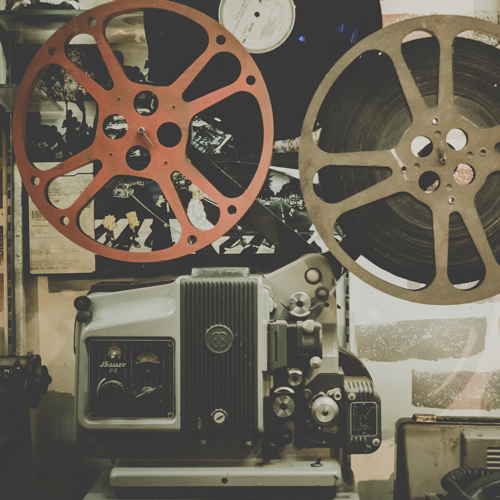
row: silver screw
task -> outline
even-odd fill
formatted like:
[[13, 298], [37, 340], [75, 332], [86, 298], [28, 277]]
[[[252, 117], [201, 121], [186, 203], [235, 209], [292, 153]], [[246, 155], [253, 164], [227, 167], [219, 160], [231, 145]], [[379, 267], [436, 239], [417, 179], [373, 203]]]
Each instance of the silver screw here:
[[221, 410], [218, 410], [214, 412], [212, 416], [214, 422], [219, 425], [223, 424], [226, 420], [227, 416], [225, 412]]

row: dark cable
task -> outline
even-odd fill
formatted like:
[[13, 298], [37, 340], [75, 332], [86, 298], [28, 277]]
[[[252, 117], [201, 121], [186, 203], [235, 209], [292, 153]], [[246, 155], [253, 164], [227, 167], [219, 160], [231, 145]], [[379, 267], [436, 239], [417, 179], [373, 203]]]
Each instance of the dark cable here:
[[462, 498], [466, 500], [475, 500], [462, 489], [477, 479], [484, 477], [493, 473], [494, 472], [486, 469], [464, 467], [455, 469], [446, 474], [442, 479], [441, 482], [442, 487], [447, 491], [451, 493], [457, 493]]

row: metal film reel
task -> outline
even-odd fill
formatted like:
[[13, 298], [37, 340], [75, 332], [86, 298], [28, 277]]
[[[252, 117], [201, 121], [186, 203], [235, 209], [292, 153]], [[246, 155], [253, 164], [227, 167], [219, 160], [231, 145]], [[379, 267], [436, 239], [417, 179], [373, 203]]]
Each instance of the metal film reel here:
[[[500, 293], [500, 53], [496, 47], [500, 38], [500, 27], [478, 19], [454, 16], [429, 16], [395, 24], [370, 36], [351, 49], [332, 69], [322, 83], [312, 101], [303, 126], [299, 161], [303, 195], [311, 217], [321, 237], [338, 260], [361, 279], [380, 290], [406, 300], [432, 304], [456, 304], [484, 299]], [[318, 143], [312, 134], [317, 116], [326, 109], [328, 113]], [[313, 187], [316, 174], [321, 189]]]
[[[30, 196], [46, 219], [67, 238], [96, 254], [113, 259], [134, 262], [155, 262], [169, 260], [189, 254], [208, 245], [224, 234], [238, 221], [253, 202], [263, 185], [271, 158], [273, 137], [272, 126], [272, 112], [265, 84], [255, 63], [240, 43], [218, 23], [198, 11], [174, 2], [159, 0], [134, 1], [124, 0], [99, 6], [82, 14], [66, 24], [50, 37], [34, 57], [21, 83], [14, 111], [13, 130], [15, 156], [23, 182]], [[191, 121], [194, 116], [211, 106], [238, 93], [249, 94], [256, 102], [262, 118], [261, 157], [254, 175], [244, 192], [232, 197], [224, 195], [187, 155]], [[79, 221], [80, 213], [108, 183], [118, 175], [155, 181], [173, 211], [181, 228], [181, 236], [174, 246], [150, 252], [134, 253], [100, 243], [84, 232]], [[117, 16], [138, 12], [144, 9], [155, 9], [171, 12], [199, 26], [207, 40], [206, 48], [191, 62], [169, 86], [156, 86], [149, 82], [130, 80], [106, 37], [106, 28]], [[97, 114], [94, 140], [87, 147], [47, 170], [37, 168], [27, 152], [27, 116], [29, 103], [41, 74], [51, 65], [61, 67], [93, 97], [97, 104]], [[215, 203], [220, 211], [220, 217], [210, 230], [201, 230], [191, 222], [175, 188], [172, 178], [173, 172], [179, 173], [193, 183]], [[234, 81], [189, 101], [183, 99], [184, 92], [198, 79], [212, 59], [221, 54], [230, 54], [240, 68], [239, 74]], [[70, 59], [65, 50], [73, 38], [83, 34], [92, 36], [112, 80], [112, 88], [104, 88]], [[89, 184], [69, 207], [61, 208], [54, 205], [49, 198], [50, 184], [61, 177], [99, 160], [101, 165]], [[106, 120], [114, 116], [122, 117], [126, 121], [127, 130], [123, 137], [111, 138], [105, 132]], [[149, 162], [145, 168], [139, 161], [139, 168], [132, 168], [125, 160], [125, 153], [133, 148], [148, 157]], [[135, 99], [152, 93], [156, 97], [154, 113], [139, 113]], [[160, 128], [170, 133], [167, 141], [160, 141]], [[181, 58], [183, 46], [177, 48]]]

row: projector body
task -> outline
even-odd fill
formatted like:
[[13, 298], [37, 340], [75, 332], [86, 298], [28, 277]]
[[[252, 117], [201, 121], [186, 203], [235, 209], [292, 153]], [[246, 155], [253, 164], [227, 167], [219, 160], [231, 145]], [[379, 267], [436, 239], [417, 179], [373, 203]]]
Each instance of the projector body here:
[[[165, 284], [100, 284], [76, 301], [77, 415], [78, 436], [93, 454], [117, 459], [109, 480], [117, 496], [168, 494], [168, 490], [181, 488], [191, 496], [208, 487], [234, 492], [234, 487], [246, 490], [304, 488], [334, 497], [339, 490], [355, 499], [347, 455], [375, 451], [380, 444], [380, 402], [366, 369], [353, 355], [339, 349], [336, 328], [337, 308], [333, 291], [335, 283], [327, 259], [319, 255], [307, 255], [270, 275], [254, 276], [245, 268], [204, 268]], [[339, 357], [349, 365], [345, 371], [339, 362]]]

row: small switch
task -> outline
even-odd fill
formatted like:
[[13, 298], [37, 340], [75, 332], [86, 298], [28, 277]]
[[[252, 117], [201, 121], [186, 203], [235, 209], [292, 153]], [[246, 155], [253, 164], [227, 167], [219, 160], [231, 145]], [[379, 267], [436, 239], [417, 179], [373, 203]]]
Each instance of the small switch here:
[[107, 354], [107, 358], [112, 361], [115, 360], [117, 360], [121, 358], [121, 349], [116, 346], [111, 346], [108, 350]]

